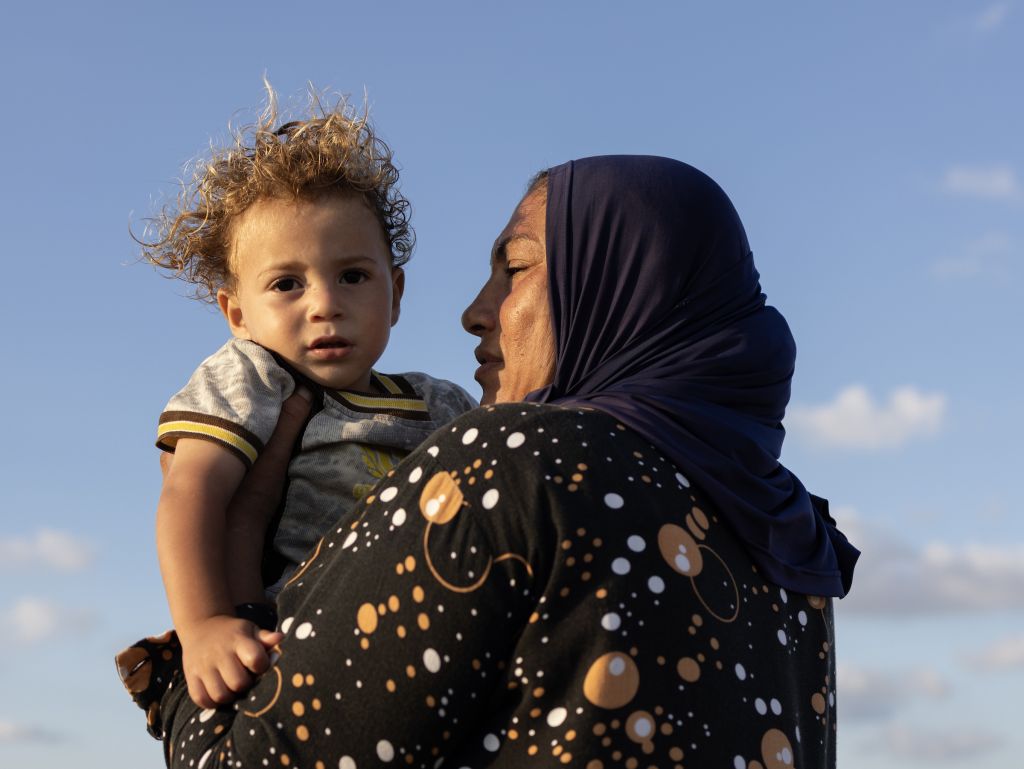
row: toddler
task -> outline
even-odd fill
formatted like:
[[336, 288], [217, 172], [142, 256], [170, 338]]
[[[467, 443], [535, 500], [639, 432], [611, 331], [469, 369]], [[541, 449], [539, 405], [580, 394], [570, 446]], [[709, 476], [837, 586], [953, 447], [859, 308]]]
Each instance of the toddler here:
[[[198, 169], [176, 207], [158, 216], [159, 238], [142, 244], [144, 258], [195, 285], [197, 298], [217, 301], [233, 338], [200, 365], [183, 390], [173, 396], [159, 419], [157, 446], [175, 455], [164, 481], [157, 514], [158, 554], [173, 621], [183, 648], [184, 671], [192, 699], [203, 708], [234, 699], [268, 663], [254, 623], [273, 629], [273, 598], [322, 535], [400, 459], [438, 427], [476, 404], [457, 385], [419, 373], [385, 375], [373, 369], [398, 318], [413, 235], [408, 223], [408, 202], [397, 190], [398, 173], [388, 149], [365, 119], [352, 113], [343, 102], [326, 112], [315, 103], [310, 118], [278, 126], [273, 92], [261, 119]], [[227, 505], [277, 423], [282, 402], [298, 388], [311, 395], [311, 415], [289, 467], [286, 493], [262, 554], [237, 553], [226, 530]]]

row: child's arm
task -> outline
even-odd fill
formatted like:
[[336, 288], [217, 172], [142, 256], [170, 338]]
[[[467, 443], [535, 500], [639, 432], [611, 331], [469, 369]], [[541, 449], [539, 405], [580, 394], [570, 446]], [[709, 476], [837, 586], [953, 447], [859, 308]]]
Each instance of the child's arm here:
[[256, 638], [256, 626], [234, 616], [234, 596], [230, 593], [226, 564], [226, 510], [246, 471], [242, 463], [226, 449], [211, 442], [193, 439], [180, 439], [177, 444], [174, 461], [166, 475], [157, 514], [157, 547], [172, 618], [182, 644], [184, 671], [192, 699], [203, 708], [232, 700], [251, 684], [250, 672], [263, 672], [269, 663], [264, 647]]

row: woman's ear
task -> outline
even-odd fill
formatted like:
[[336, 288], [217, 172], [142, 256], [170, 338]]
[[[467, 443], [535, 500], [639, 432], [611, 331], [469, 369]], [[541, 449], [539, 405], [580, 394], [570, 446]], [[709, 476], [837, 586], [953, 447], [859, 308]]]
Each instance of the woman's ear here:
[[400, 267], [393, 267], [391, 276], [392, 282], [392, 298], [391, 325], [394, 326], [399, 320], [401, 299], [404, 292], [404, 270]]
[[250, 335], [246, 327], [241, 307], [235, 294], [221, 287], [217, 293], [217, 300], [219, 308], [226, 319], [233, 337], [242, 339], [250, 339]]

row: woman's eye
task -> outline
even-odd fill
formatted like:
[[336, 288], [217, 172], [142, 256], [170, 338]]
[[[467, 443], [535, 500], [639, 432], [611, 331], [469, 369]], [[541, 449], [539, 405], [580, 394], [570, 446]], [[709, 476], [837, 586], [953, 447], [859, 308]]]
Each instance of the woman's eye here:
[[343, 273], [340, 277], [340, 282], [348, 284], [356, 284], [361, 282], [366, 279], [366, 274], [360, 271], [351, 270]]
[[506, 266], [504, 271], [507, 276], [511, 277], [520, 272], [524, 271], [526, 268], [522, 266]]
[[293, 278], [283, 278], [272, 284], [272, 290], [280, 292], [287, 292], [292, 291], [300, 287], [299, 282]]

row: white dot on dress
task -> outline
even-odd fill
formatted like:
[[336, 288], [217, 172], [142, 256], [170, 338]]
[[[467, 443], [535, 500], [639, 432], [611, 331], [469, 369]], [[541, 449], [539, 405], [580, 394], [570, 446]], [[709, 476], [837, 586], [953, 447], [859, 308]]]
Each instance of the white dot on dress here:
[[308, 622], [302, 622], [296, 629], [295, 637], [300, 640], [304, 640], [312, 635], [313, 628], [312, 623]]
[[601, 619], [601, 625], [605, 630], [613, 631], [618, 630], [621, 625], [621, 618], [617, 613], [611, 612], [604, 615]]
[[287, 634], [292, 626], [295, 617], [288, 617], [282, 621], [280, 628], [283, 633]]
[[614, 573], [621, 575], [629, 573], [631, 566], [629, 561], [624, 558], [620, 557], [613, 560], [611, 567]]
[[653, 576], [649, 578], [647, 585], [649, 589], [652, 593], [659, 594], [665, 590], [665, 584], [662, 578], [658, 576]]
[[343, 756], [339, 761], [338, 765], [338, 769], [357, 769], [357, 765], [353, 758], [349, 756]]
[[496, 735], [489, 733], [484, 738], [483, 745], [486, 750], [490, 752], [497, 752], [500, 746], [500, 742]]
[[549, 712], [546, 719], [549, 726], [554, 727], [558, 727], [566, 720], [568, 713], [565, 707], [557, 707]]
[[389, 762], [393, 760], [395, 753], [394, 748], [390, 742], [386, 740], [381, 740], [377, 743], [376, 752], [379, 759], [384, 762]]
[[400, 526], [404, 524], [406, 520], [406, 511], [402, 508], [398, 508], [392, 517], [392, 522], [394, 526]]
[[627, 544], [630, 549], [635, 552], [641, 552], [646, 548], [646, 544], [643, 538], [637, 535], [632, 535], [627, 539]]
[[432, 648], [427, 648], [423, 654], [423, 663], [425, 668], [432, 673], [436, 673], [440, 670], [441, 664], [440, 656], [437, 651]]
[[652, 732], [652, 723], [646, 718], [638, 718], [634, 724], [634, 730], [638, 737], [645, 738]]
[[380, 500], [384, 502], [388, 502], [395, 498], [398, 492], [398, 487], [392, 486], [385, 489], [381, 492], [379, 496]]
[[609, 508], [618, 509], [622, 507], [624, 503], [623, 498], [617, 493], [607, 493], [604, 498], [604, 502]]
[[499, 499], [499, 491], [492, 488], [485, 492], [481, 501], [484, 509], [490, 510], [496, 505]]
[[477, 428], [473, 427], [475, 428], [471, 428], [464, 433], [462, 437], [462, 442], [464, 445], [468, 445], [474, 442], [478, 436], [479, 432]]
[[419, 481], [422, 476], [423, 471], [421, 467], [416, 467], [410, 474], [408, 477], [408, 481], [411, 483], [415, 483]]
[[690, 488], [690, 483], [686, 477], [680, 473], [677, 472], [675, 475], [676, 480], [685, 488]]

